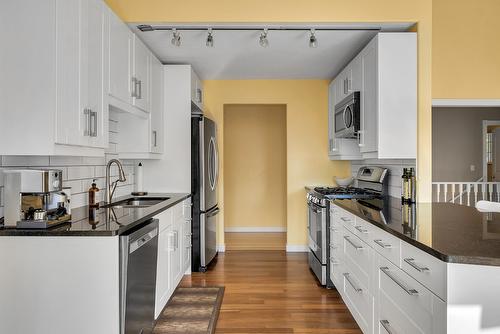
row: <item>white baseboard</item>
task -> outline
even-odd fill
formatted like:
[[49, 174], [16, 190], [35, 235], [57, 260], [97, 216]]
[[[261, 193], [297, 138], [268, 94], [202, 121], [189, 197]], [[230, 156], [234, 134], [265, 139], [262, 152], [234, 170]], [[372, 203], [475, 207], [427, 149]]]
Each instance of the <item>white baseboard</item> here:
[[286, 227], [225, 227], [225, 232], [234, 233], [278, 233], [285, 232], [287, 231]]
[[216, 247], [218, 252], [220, 252], [224, 253], [225, 251], [225, 244], [218, 244]]
[[432, 99], [432, 107], [496, 107], [500, 106], [500, 99]]
[[287, 244], [286, 247], [286, 252], [308, 252], [309, 250], [309, 249], [308, 245], [293, 245]]

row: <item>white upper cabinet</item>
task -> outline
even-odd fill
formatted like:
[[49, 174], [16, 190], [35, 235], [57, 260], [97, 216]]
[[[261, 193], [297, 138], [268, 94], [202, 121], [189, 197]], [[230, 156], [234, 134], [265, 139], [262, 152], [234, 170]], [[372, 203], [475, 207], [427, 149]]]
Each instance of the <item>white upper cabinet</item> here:
[[[381, 159], [415, 159], [417, 142], [417, 50], [416, 33], [379, 33], [370, 42], [348, 65], [333, 81], [329, 93], [329, 155], [332, 160], [350, 159], [350, 160], [376, 158]], [[355, 91], [360, 91], [360, 127], [357, 140], [335, 138], [334, 123], [334, 105]]]
[[107, 17], [102, 0], [67, 0], [65, 1], [56, 1], [56, 53], [57, 65], [56, 80], [57, 84], [56, 91], [57, 106], [56, 111], [56, 143], [60, 144], [104, 148], [108, 146], [108, 111], [104, 91], [105, 38], [107, 30]]
[[163, 65], [155, 57], [151, 57], [151, 94], [150, 101], [151, 99], [150, 132], [151, 139], [150, 142], [151, 152], [156, 153], [163, 153], [164, 145], [164, 104], [164, 76]]
[[[0, 37], [7, 47], [2, 50], [2, 61], [0, 65], [0, 74], [4, 80], [0, 84], [0, 90], [4, 108], [10, 112], [4, 114], [0, 123], [0, 155], [75, 155], [102, 156], [108, 140], [106, 102], [103, 90], [105, 66], [103, 62], [105, 54], [107, 16], [105, 12], [104, 3], [100, 0], [38, 0], [24, 1], [22, 7], [16, 0], [3, 1], [0, 13], [0, 21], [6, 26], [19, 26], [18, 22], [30, 22], [30, 27], [12, 30], [2, 29]], [[21, 133], [22, 139], [17, 140]]]
[[120, 19], [115, 13], [109, 10], [110, 15], [109, 52], [109, 88], [108, 92], [110, 96], [131, 106], [133, 102], [132, 61], [133, 34], [130, 30]]
[[363, 87], [362, 91], [360, 149], [364, 158], [397, 159], [415, 159], [417, 151], [417, 38], [416, 33], [379, 33], [365, 48], [361, 53], [363, 62]]
[[150, 107], [150, 65], [152, 56], [151, 53], [139, 38], [134, 34], [133, 61], [133, 75], [131, 80], [133, 85], [132, 89], [133, 101], [133, 105], [149, 113]]

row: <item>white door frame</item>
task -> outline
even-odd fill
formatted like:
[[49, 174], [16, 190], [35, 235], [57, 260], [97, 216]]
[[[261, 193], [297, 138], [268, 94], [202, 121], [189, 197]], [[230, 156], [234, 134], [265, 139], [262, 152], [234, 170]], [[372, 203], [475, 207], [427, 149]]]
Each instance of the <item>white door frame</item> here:
[[483, 155], [482, 159], [483, 175], [483, 182], [487, 182], [488, 181], [487, 176], [487, 163], [486, 144], [486, 140], [487, 127], [496, 125], [500, 126], [500, 120], [483, 120], [482, 123], [482, 139]]

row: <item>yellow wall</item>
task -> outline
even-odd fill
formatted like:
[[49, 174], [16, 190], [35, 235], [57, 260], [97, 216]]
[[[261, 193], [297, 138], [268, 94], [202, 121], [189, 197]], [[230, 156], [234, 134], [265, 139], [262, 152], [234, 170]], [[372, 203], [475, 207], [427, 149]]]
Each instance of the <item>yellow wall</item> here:
[[[431, 96], [432, 86], [431, 77], [432, 55], [432, 0], [359, 0], [355, 1], [335, 0], [221, 0], [214, 2], [199, 0], [105, 0], [122, 19], [128, 22], [203, 22], [207, 23], [262, 22], [320, 23], [325, 22], [416, 22], [418, 34], [418, 173], [418, 200], [423, 201], [431, 201]], [[287, 120], [289, 173], [288, 178], [288, 210], [289, 243], [305, 244], [304, 221], [305, 207], [303, 195], [298, 195], [298, 189], [304, 185], [313, 181], [322, 182], [330, 175], [333, 164], [326, 162], [326, 110], [324, 106], [320, 112], [325, 120], [314, 129], [314, 139], [305, 137], [313, 131], [309, 123], [300, 124], [299, 118], [293, 121]], [[239, 93], [235, 97], [249, 102], [239, 101], [235, 103], [275, 103], [253, 98], [244, 92], [239, 91], [245, 84], [241, 83], [232, 88], [230, 84], [207, 82], [207, 105], [220, 119], [221, 105], [232, 101], [222, 101], [221, 97], [230, 96], [229, 92]], [[308, 152], [310, 144], [313, 140], [322, 145], [322, 156]], [[315, 181], [308, 175], [308, 167], [319, 163]], [[261, 97], [265, 100], [281, 100], [276, 103], [287, 103], [278, 98], [281, 88], [275, 98], [269, 98], [270, 92], [263, 91]], [[297, 94], [290, 98], [300, 106], [300, 91], [293, 91]], [[264, 86], [274, 85], [272, 82], [262, 82]], [[221, 91], [220, 87], [227, 88], [227, 92]], [[291, 224], [295, 232], [290, 234]], [[300, 143], [301, 138], [306, 138], [304, 142]], [[294, 181], [293, 176], [300, 176]], [[263, 90], [259, 87], [255, 87], [259, 91]], [[329, 172], [320, 171], [324, 168]], [[254, 86], [251, 82], [246, 85]]]
[[[307, 215], [304, 185], [324, 184], [333, 182], [333, 175], [346, 175], [350, 173], [348, 163], [329, 161], [327, 153], [327, 129], [328, 81], [319, 80], [209, 80], [204, 82], [205, 96], [205, 106], [208, 112], [214, 119], [218, 125], [219, 147], [221, 160], [225, 161], [225, 143], [224, 104], [286, 104], [286, 148], [287, 169], [286, 173], [287, 201], [287, 245], [307, 245], [306, 220]], [[222, 213], [219, 220], [219, 243], [224, 243], [225, 203], [221, 203], [220, 198], [226, 198], [225, 192], [225, 170], [221, 167], [219, 182], [219, 202]]]
[[433, 67], [432, 71], [433, 79], [433, 98], [456, 98], [460, 99], [473, 98], [496, 99], [500, 98], [500, 0], [433, 0]]
[[287, 205], [286, 180], [286, 105], [262, 105], [226, 105], [223, 110], [223, 116], [224, 136], [223, 141], [225, 158], [222, 162], [224, 171], [224, 217], [225, 227], [273, 227], [286, 228], [286, 209]]

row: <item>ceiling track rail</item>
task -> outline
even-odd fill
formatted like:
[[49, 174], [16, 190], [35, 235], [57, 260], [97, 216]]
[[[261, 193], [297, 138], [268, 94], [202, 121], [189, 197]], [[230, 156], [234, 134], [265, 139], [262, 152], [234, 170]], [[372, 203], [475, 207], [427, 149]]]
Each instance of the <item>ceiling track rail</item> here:
[[212, 31], [260, 31], [264, 30], [271, 31], [311, 31], [312, 28], [316, 31], [381, 31], [382, 27], [369, 27], [365, 28], [353, 27], [352, 28], [346, 27], [339, 28], [315, 27], [314, 26], [308, 27], [304, 26], [298, 27], [272, 27], [274, 26], [247, 27], [227, 26], [229, 27], [213, 26], [185, 26], [181, 25], [157, 26], [147, 25], [141, 24], [143, 25], [137, 25], [137, 29], [143, 32], [158, 31], [169, 31], [174, 29], [177, 31], [205, 31], [209, 29]]

